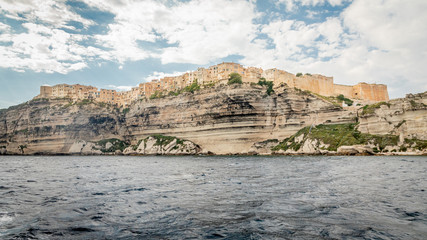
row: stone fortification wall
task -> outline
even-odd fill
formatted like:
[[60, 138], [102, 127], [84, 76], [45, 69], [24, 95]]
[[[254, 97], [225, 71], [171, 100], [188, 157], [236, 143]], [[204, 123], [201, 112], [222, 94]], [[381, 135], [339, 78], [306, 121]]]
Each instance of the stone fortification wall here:
[[274, 68], [275, 69], [270, 69], [263, 71], [262, 76], [263, 77], [268, 81], [273, 81], [274, 85], [279, 86], [280, 86], [281, 83], [285, 83], [286, 84], [290, 87], [296, 87], [295, 84], [295, 80], [296, 76], [293, 74], [289, 73], [285, 71]]
[[155, 79], [150, 82], [143, 83], [129, 91], [117, 92], [114, 90], [98, 89], [92, 86], [60, 84], [53, 86], [41, 86], [40, 93], [36, 98], [70, 98], [74, 100], [91, 99], [98, 102], [102, 102], [124, 106], [128, 106], [132, 102], [142, 98], [148, 98], [157, 92], [165, 92], [176, 91], [190, 85], [196, 80], [201, 86], [212, 83], [227, 84], [229, 74], [234, 73], [241, 74], [243, 82], [257, 83], [261, 77], [273, 82], [276, 87], [285, 84], [292, 88], [296, 88], [309, 91], [326, 96], [336, 96], [342, 94], [349, 98], [373, 101], [385, 101], [389, 99], [386, 85], [361, 83], [354, 86], [337, 85], [333, 83], [333, 78], [315, 74], [296, 75], [279, 69], [272, 69], [264, 70], [260, 68], [250, 67], [246, 68], [239, 64], [235, 63], [222, 63], [206, 68], [200, 68], [195, 71], [186, 73], [179, 76], [167, 77], [160, 79]]
[[343, 85], [338, 84], [334, 84], [334, 95], [337, 96], [341, 94], [347, 97], [353, 98], [355, 97], [354, 90], [353, 86]]
[[332, 77], [327, 77], [319, 75], [303, 75], [305, 76], [298, 77], [294, 80], [295, 82], [295, 87], [300, 89], [307, 90], [308, 90], [315, 93], [326, 96], [332, 96], [334, 92], [334, 88], [333, 79]]
[[374, 101], [385, 101], [389, 100], [388, 92], [387, 90], [387, 86], [383, 84], [376, 84], [358, 83], [357, 85], [353, 86], [354, 92], [354, 98], [371, 100]]
[[374, 101], [388, 101], [389, 99], [387, 88], [387, 86], [382, 84], [375, 84], [359, 83], [353, 86], [348, 86], [344, 85], [334, 84], [334, 95], [337, 96], [341, 94], [349, 98], [358, 99]]

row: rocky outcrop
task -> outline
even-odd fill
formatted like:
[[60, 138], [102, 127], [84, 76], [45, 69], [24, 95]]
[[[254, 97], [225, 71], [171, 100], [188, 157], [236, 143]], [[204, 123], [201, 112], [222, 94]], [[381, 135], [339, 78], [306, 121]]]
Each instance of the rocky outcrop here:
[[131, 146], [125, 149], [123, 153], [126, 155], [192, 155], [201, 153], [202, 149], [196, 144], [190, 141], [176, 138], [174, 137], [157, 135], [148, 137], [139, 142], [139, 144], [135, 146]]
[[427, 154], [427, 140], [413, 139], [405, 139], [399, 143], [399, 136], [393, 135], [376, 135], [361, 133], [358, 129], [358, 122], [351, 124], [335, 124], [311, 126], [303, 128], [293, 135], [278, 143], [277, 140], [271, 141], [278, 145], [269, 144], [271, 145], [262, 144], [268, 141], [254, 144], [259, 152], [271, 151], [272, 154], [329, 154], [352, 155], [392, 154], [419, 154], [417, 155]]
[[374, 153], [373, 149], [369, 146], [361, 145], [354, 145], [352, 146], [341, 146], [337, 149], [337, 153], [339, 154], [348, 155], [357, 155], [364, 154], [373, 155]]
[[427, 92], [417, 94], [408, 94], [405, 98], [397, 99], [386, 102], [382, 102], [364, 107], [359, 110], [358, 113], [360, 123], [359, 130], [364, 133], [377, 134], [383, 135], [388, 134], [399, 135], [402, 143], [405, 137], [410, 139], [414, 138], [427, 140]]
[[101, 147], [92, 142], [87, 142], [83, 140], [79, 140], [81, 141], [74, 142], [71, 146], [68, 152], [68, 153], [73, 154], [82, 154], [89, 155], [98, 154], [102, 154], [102, 152], [99, 148]]
[[248, 153], [249, 154], [253, 154], [268, 155], [272, 154], [272, 148], [278, 145], [279, 141], [280, 140], [274, 139], [271, 139], [260, 142], [257, 142], [252, 145]]
[[121, 138], [124, 134], [121, 124], [124, 120], [124, 115], [112, 106], [87, 102], [73, 103], [66, 99], [38, 99], [16, 106], [12, 107], [5, 111], [0, 112], [0, 148], [5, 147], [8, 154], [54, 154], [69, 153], [70, 148], [78, 141], [95, 142], [103, 139], [116, 138]]

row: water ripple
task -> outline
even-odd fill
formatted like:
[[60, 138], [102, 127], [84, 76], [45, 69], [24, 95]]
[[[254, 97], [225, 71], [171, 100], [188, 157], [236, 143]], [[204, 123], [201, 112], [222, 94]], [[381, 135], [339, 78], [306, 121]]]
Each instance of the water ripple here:
[[75, 156], [42, 157], [0, 156], [0, 239], [201, 239], [424, 239], [427, 234], [427, 200], [426, 188], [427, 157], [308, 157], [304, 156], [286, 157], [136, 157]]

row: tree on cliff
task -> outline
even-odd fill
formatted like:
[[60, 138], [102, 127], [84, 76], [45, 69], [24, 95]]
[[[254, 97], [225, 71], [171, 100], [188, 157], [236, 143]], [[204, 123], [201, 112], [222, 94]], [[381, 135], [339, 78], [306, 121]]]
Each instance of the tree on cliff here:
[[236, 73], [231, 73], [229, 76], [228, 85], [234, 84], [236, 83], [238, 84], [242, 84], [243, 82], [242, 83], [242, 78], [240, 74]]
[[258, 82], [258, 85], [265, 86], [267, 86], [267, 95], [272, 95], [270, 94], [274, 92], [273, 87], [274, 83], [272, 81], [268, 81], [264, 78], [260, 78]]

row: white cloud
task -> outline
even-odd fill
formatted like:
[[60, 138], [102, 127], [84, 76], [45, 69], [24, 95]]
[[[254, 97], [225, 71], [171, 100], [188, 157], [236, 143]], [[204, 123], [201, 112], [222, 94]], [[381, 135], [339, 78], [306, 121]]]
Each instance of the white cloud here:
[[5, 24], [0, 22], [0, 32], [9, 32], [11, 28], [9, 25]]
[[57, 27], [74, 28], [69, 25], [69, 21], [74, 21], [82, 23], [86, 27], [94, 24], [94, 22], [86, 19], [75, 13], [71, 11], [64, 1], [46, 0], [4, 0], [0, 2], [0, 6], [1, 12], [5, 13], [6, 16], [13, 19], [29, 21], [34, 22], [38, 21]]
[[[243, 54], [254, 45], [250, 42], [256, 37], [257, 27], [252, 22], [258, 15], [255, 11], [255, 7], [253, 3], [243, 0], [230, 1], [226, 0], [210, 1], [198, 0], [181, 3], [177, 2], [168, 7], [165, 3], [157, 1], [128, 2], [121, 4], [113, 2], [86, 0], [86, 4], [111, 12], [115, 14], [115, 22], [109, 25], [110, 31], [105, 35], [98, 35], [97, 39], [106, 47], [112, 48], [116, 59], [120, 62], [137, 60], [149, 57], [159, 57], [165, 63], [178, 62], [182, 63], [205, 64], [233, 54]], [[137, 41], [155, 42], [161, 40], [165, 41], [173, 46], [161, 49], [160, 53], [139, 47]]]
[[119, 86], [113, 85], [109, 85], [106, 87], [111, 88], [121, 91], [128, 91], [132, 89], [133, 87], [137, 87], [135, 86]]
[[264, 25], [261, 31], [272, 39], [275, 46], [272, 52], [272, 57], [263, 60], [262, 66], [266, 68], [273, 67], [283, 68], [289, 71], [300, 71], [300, 69], [317, 61], [322, 61], [323, 58], [328, 58], [335, 57], [340, 54], [341, 45], [344, 38], [344, 31], [338, 18], [328, 18], [325, 22], [306, 25], [304, 22], [294, 20], [274, 21]]
[[306, 6], [312, 6], [325, 5], [323, 4], [328, 3], [332, 6], [339, 6], [346, 2], [351, 1], [349, 0], [279, 0], [278, 3], [280, 4], [284, 4], [286, 7], [287, 11], [291, 11], [298, 7], [299, 5]]
[[[320, 73], [334, 77], [337, 83], [354, 84], [362, 81], [388, 84], [391, 96], [401, 96], [412, 89], [423, 91], [427, 89], [425, 67], [427, 56], [427, 33], [424, 26], [427, 21], [427, 0], [354, 0], [339, 16], [325, 19], [321, 22], [309, 24], [296, 19], [284, 19], [273, 14], [268, 22], [257, 23], [262, 13], [257, 12], [254, 1], [238, 0], [193, 0], [184, 2], [163, 0], [125, 1], [83, 0], [88, 5], [114, 14], [114, 21], [108, 25], [108, 32], [92, 36], [66, 32], [60, 28], [72, 28], [68, 21], [76, 21], [88, 27], [96, 23], [77, 14], [63, 1], [45, 0], [0, 0], [0, 14], [24, 21], [23, 27], [29, 31], [17, 34], [8, 24], [0, 23], [0, 67], [5, 67], [20, 71], [31, 69], [38, 72], [55, 72], [66, 73], [88, 67], [88, 63], [93, 60], [118, 61], [121, 67], [127, 61], [136, 61], [152, 57], [160, 59], [162, 63], [188, 63], [204, 65], [231, 55], [239, 55], [244, 58], [239, 62], [248, 66], [256, 66], [265, 68], [276, 67], [292, 72], [303, 72]], [[326, 5], [339, 6], [350, 0], [280, 0], [278, 4], [284, 4], [288, 11], [302, 6], [322, 6]], [[165, 73], [154, 72], [147, 80], [165, 77]], [[94, 40], [102, 47], [84, 45], [80, 42]]]
[[427, 33], [425, 30], [425, 24], [427, 21], [427, 2], [422, 0], [407, 1], [391, 0], [356, 0], [342, 14], [344, 24], [354, 35], [358, 37], [351, 46], [345, 50], [349, 58], [356, 50], [355, 46], [359, 46], [365, 53], [357, 58], [353, 57], [353, 61], [349, 64], [355, 64], [356, 58], [364, 67], [360, 74], [361, 79], [367, 79], [372, 82], [377, 81], [381, 81], [388, 84], [391, 95], [395, 95], [403, 96], [403, 92], [418, 91], [427, 91], [427, 73], [423, 70], [427, 64]]
[[152, 73], [152, 74], [145, 78], [145, 82], [147, 82], [151, 81], [155, 79], [161, 79], [165, 77], [169, 77], [178, 76], [185, 74], [187, 72], [175, 72], [171, 73], [159, 72], [156, 71]]
[[87, 62], [97, 56], [108, 58], [108, 54], [97, 48], [93, 47], [86, 47], [81, 45], [80, 41], [90, 38], [84, 35], [68, 33], [61, 28], [77, 30], [70, 25], [70, 21], [79, 22], [85, 27], [92, 25], [93, 21], [85, 19], [79, 15], [71, 11], [65, 1], [43, 0], [18, 0], [14, 1], [4, 0], [0, 2], [0, 13], [7, 17], [22, 21], [22, 27], [28, 31], [16, 33], [9, 25], [0, 22], [0, 42], [7, 43], [0, 47], [0, 67], [9, 68], [22, 72], [28, 69], [38, 72], [44, 72], [51, 73], [56, 72], [65, 74], [71, 71], [79, 70], [87, 67]]
[[[273, 51], [267, 54], [268, 58], [263, 58], [262, 65], [268, 67], [278, 67], [293, 72], [305, 72], [320, 73], [334, 77], [336, 82], [346, 84], [354, 84], [358, 82], [383, 83], [388, 85], [390, 97], [403, 97], [406, 92], [427, 91], [426, 73], [423, 66], [427, 65], [427, 33], [424, 29], [427, 21], [427, 2], [422, 0], [409, 2], [394, 0], [355, 0], [339, 17], [326, 19], [325, 22], [309, 24], [295, 20], [276, 20], [262, 26], [261, 31], [269, 36], [275, 45]], [[324, 3], [324, 1], [288, 1], [292, 3], [309, 4], [315, 5]], [[317, 52], [317, 56], [311, 53], [310, 48]], [[339, 0], [335, 4], [340, 4]]]
[[29, 69], [39, 72], [44, 72], [51, 73], [56, 72], [65, 74], [71, 71], [79, 70], [87, 67], [86, 59], [97, 54], [98, 49], [92, 48], [85, 48], [77, 43], [85, 38], [81, 35], [71, 34], [59, 29], [53, 29], [43, 25], [31, 23], [25, 23], [21, 25], [29, 32], [16, 34], [4, 34], [0, 35], [0, 41], [5, 42], [11, 42], [11, 46], [0, 46], [0, 67], [11, 68], [17, 71], [22, 71]]

